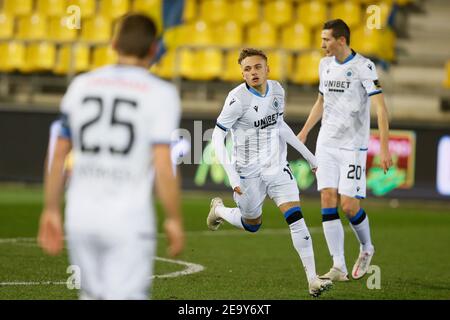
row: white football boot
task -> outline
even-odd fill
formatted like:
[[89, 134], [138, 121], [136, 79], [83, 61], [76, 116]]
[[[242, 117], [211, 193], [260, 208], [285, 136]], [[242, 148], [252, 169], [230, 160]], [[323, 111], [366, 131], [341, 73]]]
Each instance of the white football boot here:
[[334, 267], [332, 267], [327, 273], [319, 277], [322, 279], [329, 279], [334, 282], [344, 282], [349, 281], [349, 279], [348, 274], [344, 272], [338, 268]]
[[353, 267], [352, 272], [352, 278], [356, 280], [362, 278], [367, 272], [370, 265], [371, 260], [374, 254], [374, 251], [370, 252], [371, 251], [361, 251]]
[[210, 206], [210, 210], [206, 220], [207, 225], [210, 230], [215, 231], [220, 227], [224, 220], [217, 215], [215, 211], [217, 206], [224, 206], [222, 199], [217, 197], [212, 199], [211, 202]]
[[329, 279], [322, 279], [318, 277], [316, 277], [313, 281], [309, 283], [309, 293], [312, 297], [316, 297], [320, 296], [322, 292], [329, 290], [332, 286], [332, 281]]

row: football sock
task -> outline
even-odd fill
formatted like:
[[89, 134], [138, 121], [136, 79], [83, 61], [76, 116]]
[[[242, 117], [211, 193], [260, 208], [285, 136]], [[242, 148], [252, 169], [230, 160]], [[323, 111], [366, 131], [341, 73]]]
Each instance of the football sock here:
[[337, 208], [322, 208], [322, 222], [324, 233], [330, 254], [333, 259], [333, 266], [339, 269], [345, 273], [348, 273], [345, 261], [344, 250], [344, 232], [343, 228], [338, 212]]
[[309, 283], [314, 280], [317, 276], [316, 271], [314, 254], [311, 236], [304, 220], [302, 214], [300, 207], [294, 207], [285, 212], [284, 215], [286, 220], [289, 225], [293, 245], [299, 255], [306, 273], [307, 278]]
[[244, 227], [242, 223], [242, 216], [239, 208], [230, 208], [222, 206], [218, 206], [217, 208], [216, 206], [216, 214], [223, 219], [236, 227], [240, 229], [244, 229]]
[[349, 219], [350, 221], [350, 225], [360, 243], [360, 251], [366, 251], [373, 252], [374, 248], [371, 241], [369, 221], [368, 217], [364, 210], [361, 208], [355, 216]]

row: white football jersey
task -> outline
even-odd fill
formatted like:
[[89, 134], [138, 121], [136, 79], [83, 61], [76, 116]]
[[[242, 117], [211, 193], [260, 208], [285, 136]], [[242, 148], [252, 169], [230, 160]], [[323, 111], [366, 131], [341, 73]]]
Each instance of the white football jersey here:
[[76, 77], [69, 87], [62, 101], [63, 126], [61, 135], [71, 139], [73, 146], [74, 165], [67, 193], [66, 212], [66, 227], [72, 229], [83, 228], [83, 231], [142, 232], [146, 233], [155, 231], [152, 199], [151, 198], [154, 172], [152, 165], [152, 146], [156, 144], [171, 144], [172, 134], [178, 127], [180, 115], [180, 100], [175, 86], [148, 73], [144, 68], [121, 65], [111, 65]]
[[285, 99], [284, 89], [277, 81], [267, 80], [267, 93], [263, 96], [245, 83], [243, 83], [232, 90], [228, 95], [226, 99], [222, 110], [217, 120], [217, 126], [226, 131], [231, 130], [233, 141], [233, 150], [232, 161], [235, 165], [237, 173], [242, 177], [247, 178], [256, 177], [264, 173], [269, 174], [268, 171], [286, 162], [287, 148], [285, 142], [280, 139], [278, 126], [283, 118]]
[[367, 149], [369, 139], [370, 123], [370, 101], [369, 97], [382, 92], [374, 63], [370, 60], [352, 51], [352, 55], [346, 59], [343, 63], [339, 63], [334, 57], [325, 57], [320, 61], [319, 70], [320, 81], [319, 90], [324, 99], [324, 107], [319, 135], [317, 142], [318, 145], [354, 150], [363, 149]]

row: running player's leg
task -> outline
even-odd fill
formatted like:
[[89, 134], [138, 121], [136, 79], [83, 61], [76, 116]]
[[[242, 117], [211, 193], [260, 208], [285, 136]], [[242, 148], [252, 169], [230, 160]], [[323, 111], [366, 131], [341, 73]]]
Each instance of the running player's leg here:
[[260, 177], [257, 178], [241, 179], [241, 184], [242, 196], [234, 192], [234, 199], [238, 207], [225, 207], [221, 198], [216, 198], [212, 199], [210, 212], [207, 218], [207, 224], [210, 230], [217, 230], [221, 223], [225, 220], [236, 227], [250, 232], [254, 232], [258, 231], [262, 223], [262, 206], [266, 195], [265, 191], [265, 187], [262, 182]]
[[349, 219], [350, 225], [360, 243], [360, 253], [352, 271], [352, 277], [359, 280], [367, 271], [374, 252], [374, 248], [371, 240], [369, 219], [365, 211], [360, 204], [360, 200], [366, 197], [366, 178], [365, 173], [366, 155], [366, 151], [348, 151], [342, 150], [342, 158], [348, 160], [342, 166], [339, 189], [341, 196], [341, 206], [347, 217]]
[[345, 261], [344, 248], [344, 230], [338, 212], [338, 195], [339, 173], [340, 168], [336, 155], [337, 149], [318, 146], [316, 154], [318, 162], [318, 169], [316, 173], [318, 189], [321, 194], [321, 202], [322, 224], [328, 248], [333, 260], [333, 265], [329, 272], [323, 276], [336, 281], [348, 281], [347, 273], [348, 273]]
[[305, 271], [309, 286], [310, 295], [317, 296], [324, 290], [328, 289], [331, 285], [330, 281], [318, 279], [316, 271], [314, 253], [311, 236], [307, 226], [303, 217], [299, 196], [299, 190], [288, 165], [280, 170], [278, 174], [270, 176], [265, 178], [269, 197], [273, 200], [283, 214], [286, 221], [289, 226], [293, 245], [299, 256]]

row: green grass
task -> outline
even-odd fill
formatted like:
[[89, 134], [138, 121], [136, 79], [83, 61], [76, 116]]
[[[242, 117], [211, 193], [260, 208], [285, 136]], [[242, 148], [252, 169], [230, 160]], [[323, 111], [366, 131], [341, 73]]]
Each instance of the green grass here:
[[[267, 201], [264, 208], [263, 226], [257, 234], [249, 234], [226, 225], [217, 232], [207, 232], [205, 220], [209, 207], [209, 195], [186, 194], [183, 199], [183, 207], [187, 237], [186, 250], [177, 259], [205, 266], [204, 271], [190, 275], [164, 279], [158, 278], [153, 281], [152, 298], [160, 299], [312, 299], [308, 296], [305, 275], [298, 256], [292, 246], [288, 228], [281, 214], [271, 201]], [[367, 289], [366, 282], [369, 275], [361, 280], [335, 284], [332, 290], [323, 295], [320, 299], [450, 299], [450, 276], [448, 269], [450, 262], [450, 216], [449, 203], [407, 202], [402, 200], [397, 208], [392, 208], [388, 201], [371, 199], [362, 203], [369, 216], [376, 253], [372, 262], [381, 269], [381, 289]], [[0, 193], [0, 282], [58, 282], [67, 280], [66, 268], [69, 264], [66, 251], [58, 257], [49, 257], [43, 254], [32, 239], [36, 236], [39, 216], [42, 205], [42, 191], [39, 187], [1, 186]], [[318, 274], [328, 271], [331, 261], [322, 231], [318, 198], [304, 198], [302, 205], [304, 215], [312, 234]], [[77, 299], [77, 291], [67, 289], [65, 285], [53, 285], [0, 286], [0, 299]], [[358, 252], [358, 244], [346, 221], [344, 221], [346, 240], [345, 245], [347, 265], [351, 269]], [[184, 269], [181, 265], [156, 260], [155, 273], [160, 275]], [[158, 257], [166, 257], [165, 237], [161, 234], [158, 238]], [[1, 239], [25, 238], [14, 243], [1, 241]], [[225, 194], [225, 204], [233, 205], [229, 194]]]

